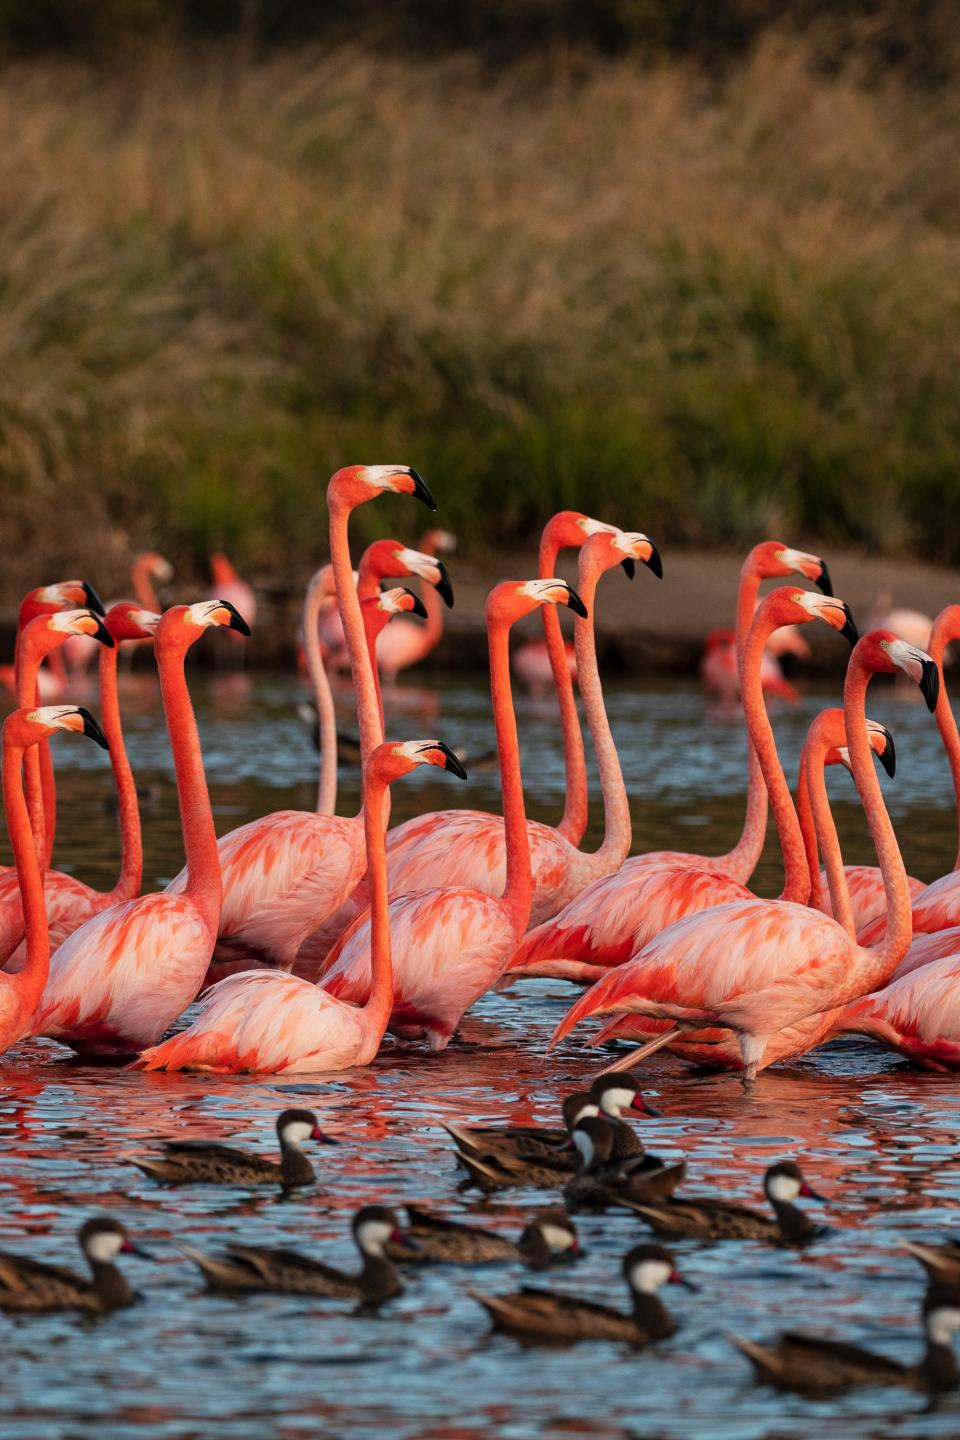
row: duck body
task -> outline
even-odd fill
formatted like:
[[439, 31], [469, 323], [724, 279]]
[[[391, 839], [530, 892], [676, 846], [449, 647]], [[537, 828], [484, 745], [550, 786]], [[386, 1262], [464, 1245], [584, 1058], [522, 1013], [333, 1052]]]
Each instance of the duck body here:
[[283, 1111], [276, 1122], [281, 1154], [280, 1164], [259, 1155], [217, 1142], [190, 1139], [165, 1141], [162, 1153], [155, 1156], [130, 1154], [121, 1157], [161, 1184], [173, 1185], [191, 1183], [245, 1186], [278, 1185], [287, 1190], [313, 1184], [317, 1178], [313, 1167], [300, 1148], [302, 1142], [309, 1138], [328, 1144], [338, 1143], [321, 1131], [313, 1111], [291, 1110]]
[[820, 1199], [803, 1178], [799, 1168], [794, 1162], [781, 1162], [768, 1168], [764, 1180], [764, 1190], [774, 1211], [773, 1218], [739, 1203], [708, 1196], [675, 1197], [663, 1205], [624, 1201], [641, 1216], [657, 1234], [672, 1238], [693, 1238], [705, 1240], [754, 1239], [773, 1244], [804, 1244], [824, 1233], [824, 1227], [814, 1224], [804, 1212], [791, 1202], [799, 1195]]
[[559, 1211], [544, 1212], [525, 1227], [517, 1241], [495, 1232], [451, 1221], [415, 1206], [407, 1205], [407, 1234], [417, 1247], [416, 1251], [403, 1252], [400, 1247], [387, 1246], [387, 1254], [391, 1259], [408, 1261], [476, 1265], [521, 1261], [532, 1269], [544, 1269], [576, 1259], [580, 1252], [576, 1231], [568, 1216]]
[[684, 1161], [667, 1164], [659, 1156], [643, 1154], [625, 1161], [610, 1161], [590, 1173], [576, 1175], [564, 1186], [564, 1199], [568, 1209], [603, 1211], [612, 1206], [622, 1205], [633, 1206], [668, 1201], [686, 1177], [687, 1167]]
[[7, 1251], [0, 1251], [0, 1309], [14, 1313], [46, 1313], [73, 1310], [99, 1315], [132, 1305], [139, 1299], [113, 1261], [122, 1250], [141, 1254], [128, 1238], [124, 1229], [118, 1222], [105, 1218], [86, 1222], [79, 1232], [79, 1242], [91, 1268], [90, 1278], [78, 1275], [68, 1268], [41, 1262]]

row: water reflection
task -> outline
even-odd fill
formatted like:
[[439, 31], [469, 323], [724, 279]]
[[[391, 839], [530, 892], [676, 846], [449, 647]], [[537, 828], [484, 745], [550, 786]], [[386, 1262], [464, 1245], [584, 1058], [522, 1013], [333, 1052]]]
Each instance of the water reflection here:
[[[125, 1220], [154, 1256], [126, 1267], [147, 1298], [139, 1308], [90, 1327], [66, 1315], [8, 1321], [0, 1440], [87, 1435], [116, 1440], [348, 1435], [359, 1440], [414, 1437], [675, 1436], [740, 1440], [787, 1435], [954, 1436], [960, 1427], [960, 1401], [922, 1417], [923, 1399], [877, 1391], [814, 1404], [757, 1390], [726, 1337], [731, 1330], [761, 1337], [784, 1325], [828, 1328], [907, 1359], [918, 1353], [919, 1266], [897, 1248], [902, 1238], [938, 1238], [954, 1226], [960, 1190], [956, 1143], [960, 1104], [953, 1077], [915, 1073], [862, 1040], [849, 1040], [763, 1077], [752, 1098], [727, 1076], [695, 1076], [661, 1055], [650, 1072], [650, 1093], [665, 1115], [644, 1125], [651, 1149], [688, 1158], [691, 1190], [716, 1188], [761, 1207], [760, 1176], [771, 1159], [795, 1153], [827, 1201], [828, 1237], [805, 1253], [773, 1250], [756, 1243], [677, 1247], [700, 1293], [670, 1298], [682, 1327], [674, 1339], [640, 1356], [603, 1343], [541, 1354], [492, 1336], [467, 1288], [509, 1288], [523, 1278], [510, 1265], [476, 1273], [440, 1268], [412, 1275], [405, 1295], [376, 1318], [355, 1316], [351, 1304], [282, 1297], [212, 1300], [170, 1242], [214, 1245], [223, 1237], [298, 1246], [346, 1267], [355, 1264], [348, 1217], [369, 1200], [428, 1202], [513, 1234], [545, 1195], [517, 1190], [493, 1198], [462, 1194], [442, 1121], [555, 1121], [558, 1098], [593, 1075], [598, 1059], [577, 1044], [545, 1058], [545, 1042], [569, 997], [561, 983], [544, 980], [486, 998], [465, 1023], [463, 1040], [435, 1057], [388, 1048], [371, 1069], [323, 1083], [136, 1073], [77, 1065], [46, 1041], [22, 1046], [0, 1071], [0, 1244], [79, 1266], [74, 1230], [90, 1212], [107, 1207]], [[633, 803], [637, 849], [678, 842], [720, 851], [731, 845], [742, 816], [743, 742], [736, 725], [704, 720], [704, 703], [692, 689], [616, 689], [609, 700]], [[271, 808], [312, 803], [314, 751], [294, 712], [295, 686], [256, 677], [246, 695], [197, 682], [207, 766], [221, 830]], [[342, 1146], [317, 1151], [318, 1187], [292, 1199], [216, 1187], [161, 1190], [117, 1157], [157, 1136], [192, 1134], [273, 1150], [275, 1112], [290, 1102], [312, 1105]], [[911, 870], [933, 876], [951, 863], [955, 831], [947, 773], [930, 717], [879, 692], [870, 710], [895, 730], [901, 774], [887, 789]], [[99, 886], [109, 883], [118, 859], [107, 772], [90, 747], [62, 746], [58, 853]], [[149, 684], [125, 696], [133, 764], [156, 801], [146, 826], [148, 884], [175, 873], [182, 856], [169, 757]], [[617, 1260], [644, 1232], [632, 1216], [578, 1216], [587, 1255], [579, 1267], [547, 1283], [624, 1304]], [[559, 813], [563, 779], [551, 713], [520, 702], [532, 811], [551, 819]], [[484, 751], [493, 738], [481, 687], [441, 686], [436, 730], [453, 743]], [[396, 793], [397, 815], [449, 803], [449, 790], [425, 777]], [[822, 701], [817, 697], [775, 721], [785, 757], [794, 766], [805, 725]], [[870, 858], [862, 824], [848, 801], [840, 815], [851, 858]], [[481, 774], [464, 803], [496, 805], [496, 776]], [[762, 885], [780, 886], [772, 848], [763, 862]], [[346, 772], [342, 807], [356, 804], [356, 776]], [[848, 776], [831, 776], [832, 794], [850, 797]], [[395, 730], [410, 735], [418, 722], [400, 712]]]

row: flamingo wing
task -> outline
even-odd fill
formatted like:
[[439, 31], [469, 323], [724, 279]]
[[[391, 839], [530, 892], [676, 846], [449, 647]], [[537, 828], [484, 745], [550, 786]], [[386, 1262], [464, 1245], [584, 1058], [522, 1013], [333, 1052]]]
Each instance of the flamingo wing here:
[[881, 990], [856, 1000], [847, 1006], [837, 1025], [836, 1030], [869, 1034], [929, 1069], [960, 1069], [960, 953], [952, 953], [904, 975]]

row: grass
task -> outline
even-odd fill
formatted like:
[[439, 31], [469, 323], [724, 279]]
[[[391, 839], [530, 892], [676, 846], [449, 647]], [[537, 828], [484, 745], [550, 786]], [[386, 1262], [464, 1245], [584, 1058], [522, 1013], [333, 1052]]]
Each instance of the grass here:
[[[82, 571], [109, 590], [123, 577], [130, 548], [155, 545], [187, 571], [218, 543], [263, 578], [304, 573], [324, 551], [324, 480], [340, 462], [400, 459], [420, 466], [441, 503], [441, 518], [475, 550], [529, 538], [550, 509], [573, 504], [672, 541], [736, 546], [765, 531], [960, 560], [960, 200], [955, 161], [960, 135], [960, 89], [919, 92], [890, 77], [865, 84], [855, 72], [818, 74], [800, 42], [770, 37], [719, 82], [677, 62], [657, 66], [571, 54], [492, 77], [467, 59], [397, 60], [355, 46], [245, 65], [225, 51], [156, 54], [121, 74], [42, 60], [5, 67], [0, 104], [0, 481], [5, 600], [39, 578]], [[363, 523], [411, 535], [419, 515], [378, 507]]]

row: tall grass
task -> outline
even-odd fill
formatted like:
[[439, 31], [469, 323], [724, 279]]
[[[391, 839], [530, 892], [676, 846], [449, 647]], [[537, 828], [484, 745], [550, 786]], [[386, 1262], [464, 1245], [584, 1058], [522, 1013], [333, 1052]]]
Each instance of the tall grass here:
[[[926, 98], [890, 79], [867, 86], [855, 73], [816, 74], [799, 42], [771, 38], [722, 82], [710, 84], [693, 68], [571, 56], [493, 78], [466, 60], [403, 62], [352, 47], [247, 66], [218, 53], [165, 52], [120, 75], [42, 61], [5, 68], [0, 104], [0, 485], [6, 598], [42, 574], [82, 571], [116, 584], [131, 546], [156, 545], [184, 565], [220, 543], [265, 576], [303, 569], [322, 551], [324, 478], [342, 461], [401, 459], [421, 466], [442, 503], [442, 520], [479, 548], [526, 538], [550, 508], [572, 503], [676, 540], [736, 544], [764, 530], [960, 558], [960, 191], [957, 178], [960, 92], [949, 86]], [[409, 510], [379, 511], [369, 524], [412, 526]]]

